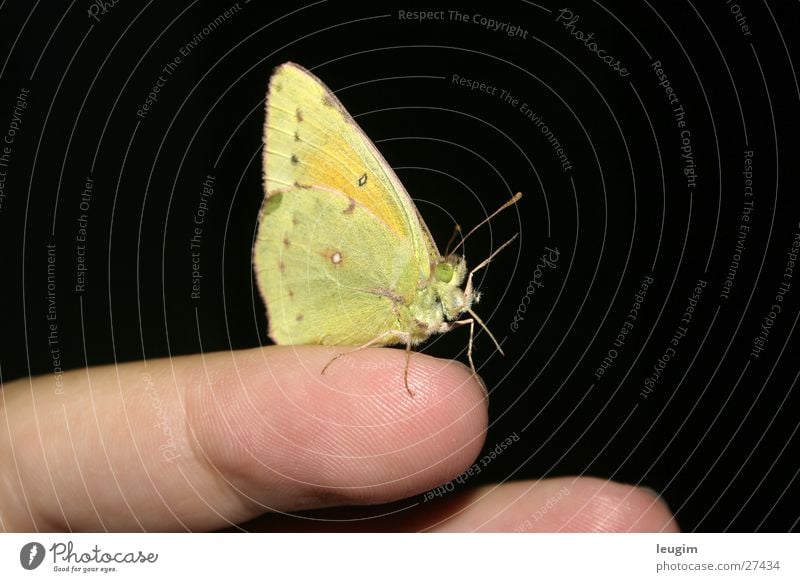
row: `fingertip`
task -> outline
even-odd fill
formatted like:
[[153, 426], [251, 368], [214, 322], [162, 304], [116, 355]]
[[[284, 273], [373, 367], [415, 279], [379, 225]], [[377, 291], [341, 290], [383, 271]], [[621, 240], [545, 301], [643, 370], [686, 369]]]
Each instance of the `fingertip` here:
[[625, 532], [678, 532], [679, 528], [670, 510], [664, 501], [652, 490], [637, 486], [594, 478], [581, 478], [577, 499], [586, 499], [584, 510], [575, 517], [575, 523], [582, 529], [590, 531]]
[[560, 477], [540, 480], [511, 482], [500, 485], [490, 485], [476, 488], [450, 501], [449, 513], [452, 515], [441, 522], [431, 522], [427, 527], [434, 531], [551, 532], [679, 532], [675, 520], [666, 504], [651, 492], [642, 488], [593, 477]]
[[317, 346], [274, 346], [236, 355], [237, 375], [245, 381], [239, 384], [233, 374], [218, 376], [224, 380], [206, 398], [202, 414], [217, 417], [206, 424], [219, 429], [204, 440], [225, 474], [232, 475], [242, 489], [260, 497], [272, 509], [287, 510], [343, 504], [383, 503], [423, 492], [456, 476], [474, 460], [483, 445], [487, 424], [487, 408], [482, 388], [469, 369], [459, 363], [412, 352], [409, 362], [408, 380], [413, 396], [406, 389], [404, 379], [407, 355], [403, 350], [379, 348], [354, 351], [337, 358], [322, 374], [322, 370], [340, 351]]
[[634, 487], [633, 497], [633, 501], [635, 505], [641, 508], [640, 514], [643, 518], [637, 521], [636, 525], [639, 529], [630, 531], [657, 531], [667, 533], [680, 533], [680, 527], [665, 498], [653, 489], [646, 487]]

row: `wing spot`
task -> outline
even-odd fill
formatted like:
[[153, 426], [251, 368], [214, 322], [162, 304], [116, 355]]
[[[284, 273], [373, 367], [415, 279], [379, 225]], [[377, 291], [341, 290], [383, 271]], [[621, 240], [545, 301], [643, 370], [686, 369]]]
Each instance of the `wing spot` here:
[[356, 204], [354, 199], [348, 197], [349, 202], [348, 205], [343, 211], [344, 214], [351, 214], [355, 211]]
[[359, 187], [363, 187], [367, 182], [367, 175], [365, 172], [358, 180], [358, 185]]
[[300, 108], [296, 108], [296, 112], [295, 113], [296, 119], [298, 122], [302, 122], [303, 120], [303, 114]]
[[300, 222], [296, 215], [293, 215], [291, 219], [292, 225], [297, 226]]
[[327, 250], [321, 254], [334, 265], [337, 266], [341, 264], [343, 260], [342, 253], [338, 250]]
[[292, 289], [288, 289], [287, 292], [288, 296], [290, 300], [293, 300], [295, 296], [295, 294]]
[[263, 204], [262, 208], [262, 212], [264, 216], [268, 215], [276, 211], [281, 205], [283, 196], [282, 192], [278, 191], [267, 196], [266, 200]]
[[274, 85], [275, 92], [281, 92], [283, 88], [282, 84], [283, 83], [279, 82]]
[[281, 273], [285, 272], [286, 266], [283, 260], [282, 259], [279, 263], [279, 269]]
[[289, 248], [291, 244], [289, 239], [287, 238], [289, 237], [284, 237], [283, 242], [284, 247], [288, 249]]
[[300, 161], [296, 154], [292, 154], [291, 159], [291, 163], [294, 165], [298, 165]]
[[294, 134], [294, 141], [297, 142], [301, 141], [299, 133], [299, 131], [295, 131]]
[[304, 317], [305, 316], [301, 313], [299, 314], [297, 314], [295, 318], [295, 321], [299, 323], [299, 322], [303, 321]]

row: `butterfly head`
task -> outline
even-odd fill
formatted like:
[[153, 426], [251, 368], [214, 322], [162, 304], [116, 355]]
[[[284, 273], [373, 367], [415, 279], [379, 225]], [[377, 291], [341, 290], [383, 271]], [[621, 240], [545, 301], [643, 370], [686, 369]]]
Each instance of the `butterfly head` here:
[[437, 299], [441, 306], [442, 314], [446, 320], [455, 320], [463, 313], [470, 309], [476, 298], [472, 292], [461, 288], [467, 274], [467, 269], [464, 257], [456, 255], [451, 255], [442, 259], [433, 268], [433, 284]]

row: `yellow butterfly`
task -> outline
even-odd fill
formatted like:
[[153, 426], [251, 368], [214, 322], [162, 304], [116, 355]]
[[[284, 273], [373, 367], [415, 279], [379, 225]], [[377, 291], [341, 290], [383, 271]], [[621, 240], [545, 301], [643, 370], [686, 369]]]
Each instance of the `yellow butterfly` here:
[[[480, 298], [473, 288], [472, 275], [514, 239], [509, 240], [469, 274], [463, 256], [441, 256], [417, 209], [392, 169], [331, 91], [318, 78], [299, 65], [290, 62], [279, 66], [271, 77], [266, 104], [263, 159], [265, 199], [261, 211], [253, 261], [258, 285], [268, 310], [270, 336], [277, 344], [311, 344], [360, 346], [405, 344], [410, 357], [410, 347], [457, 325], [470, 325], [469, 360], [473, 370], [472, 338], [476, 321], [489, 332], [471, 307]], [[499, 210], [516, 202], [522, 195], [518, 194]], [[459, 320], [463, 313], [471, 314], [469, 319]], [[408, 359], [405, 378], [407, 389]]]

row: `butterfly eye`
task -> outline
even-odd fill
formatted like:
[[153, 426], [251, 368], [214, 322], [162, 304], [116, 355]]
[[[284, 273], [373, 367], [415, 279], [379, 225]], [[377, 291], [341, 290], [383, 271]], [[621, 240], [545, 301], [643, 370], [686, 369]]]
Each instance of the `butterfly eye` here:
[[447, 262], [443, 262], [436, 265], [435, 270], [435, 276], [437, 280], [443, 283], [448, 283], [452, 280], [453, 276], [453, 265]]

